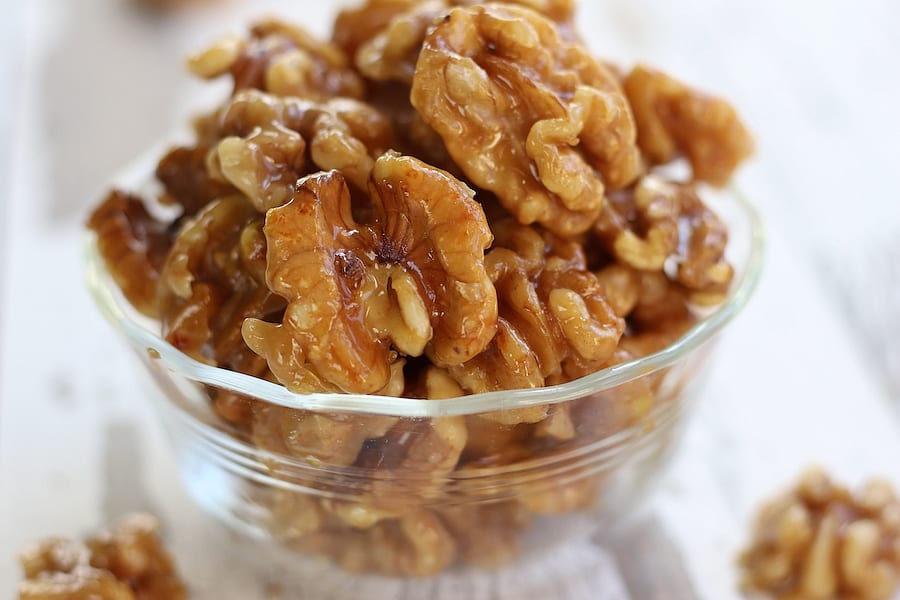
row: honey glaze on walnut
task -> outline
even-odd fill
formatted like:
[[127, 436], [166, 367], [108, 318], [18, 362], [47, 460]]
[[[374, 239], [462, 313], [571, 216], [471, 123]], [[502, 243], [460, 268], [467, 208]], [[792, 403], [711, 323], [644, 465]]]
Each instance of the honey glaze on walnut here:
[[[160, 320], [164, 337], [196, 360], [282, 384], [294, 392], [358, 393], [439, 400], [467, 394], [558, 385], [659, 350], [672, 343], [695, 323], [700, 308], [723, 302], [734, 275], [725, 255], [729, 235], [722, 220], [704, 204], [695, 181], [723, 184], [751, 150], [750, 136], [729, 104], [643, 66], [628, 72], [591, 55], [573, 27], [573, 0], [520, 0], [487, 4], [471, 0], [369, 0], [338, 14], [330, 41], [319, 40], [298, 26], [271, 20], [258, 23], [246, 37], [227, 35], [189, 59], [189, 69], [201, 78], [229, 77], [233, 91], [216, 110], [195, 120], [196, 142], [164, 155], [155, 173], [164, 190], [156, 200], [114, 191], [90, 218], [109, 272], [135, 308]], [[587, 509], [602, 497], [605, 475], [583, 471], [517, 483], [493, 504], [480, 504], [484, 491], [463, 483], [472, 472], [550, 458], [635, 426], [670, 396], [659, 373], [562, 405], [518, 408], [462, 417], [423, 419], [292, 410], [210, 387], [214, 410], [239, 438], [266, 451], [343, 473], [365, 468], [373, 474], [346, 499], [285, 489], [253, 491], [254, 502], [268, 511], [271, 534], [288, 546], [325, 555], [346, 569], [409, 576], [434, 575], [457, 561], [495, 566], [516, 557], [520, 535], [535, 516]], [[690, 165], [690, 181], [670, 181], [655, 168], [684, 157]], [[156, 202], [181, 208], [172, 221], [157, 221], [144, 206]], [[459, 507], [436, 503], [452, 484]]]
[[883, 480], [871, 480], [854, 492], [838, 484], [821, 469], [813, 468], [805, 472], [794, 487], [766, 503], [759, 512], [751, 543], [740, 557], [744, 587], [749, 591], [766, 593], [778, 599], [816, 600], [836, 598], [860, 600], [889, 600], [900, 587], [900, 499], [889, 483]]
[[122, 519], [111, 528], [90, 538], [83, 543], [59, 538], [45, 539], [26, 548], [19, 556], [25, 579], [19, 586], [18, 595], [19, 600], [94, 600], [99, 598], [113, 600], [184, 600], [188, 592], [179, 577], [171, 558], [161, 544], [158, 533], [159, 522], [149, 515], [133, 515]]

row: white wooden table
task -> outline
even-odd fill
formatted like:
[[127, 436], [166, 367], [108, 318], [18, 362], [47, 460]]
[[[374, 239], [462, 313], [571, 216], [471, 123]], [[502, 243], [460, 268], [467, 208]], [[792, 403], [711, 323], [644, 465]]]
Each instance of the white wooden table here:
[[[656, 498], [646, 524], [627, 543], [595, 558], [619, 560], [607, 568], [626, 584], [619, 590], [610, 578], [607, 597], [728, 599], [737, 597], [733, 557], [745, 537], [754, 503], [816, 461], [851, 482], [881, 473], [900, 485], [900, 354], [889, 355], [886, 331], [900, 331], [900, 281], [887, 279], [900, 261], [900, 116], [900, 8], [889, 0], [810, 2], [685, 0], [674, 4], [642, 0], [582, 1], [582, 27], [599, 53], [629, 62], [642, 58], [734, 100], [759, 136], [759, 159], [741, 174], [740, 183], [764, 214], [769, 235], [767, 269], [756, 297], [720, 346], [720, 357], [683, 447]], [[90, 303], [81, 280], [79, 231], [107, 176], [210, 98], [179, 69], [182, 55], [225, 30], [238, 30], [245, 16], [271, 10], [300, 16], [312, 30], [324, 31], [334, 7], [324, 2], [234, 2], [215, 14], [190, 14], [157, 21], [141, 20], [122, 0], [33, 0], [27, 3], [6, 2], [0, 22], [0, 325], [0, 597], [12, 597], [19, 574], [14, 554], [28, 541], [50, 534], [77, 536], [130, 510], [145, 509], [161, 514], [173, 549], [200, 599], [272, 597], [265, 584], [211, 553], [225, 538], [185, 497], [158, 424], [134, 379], [133, 361]], [[598, 592], [569, 590], [570, 597], [600, 597]], [[895, 261], [883, 252], [893, 245]]]

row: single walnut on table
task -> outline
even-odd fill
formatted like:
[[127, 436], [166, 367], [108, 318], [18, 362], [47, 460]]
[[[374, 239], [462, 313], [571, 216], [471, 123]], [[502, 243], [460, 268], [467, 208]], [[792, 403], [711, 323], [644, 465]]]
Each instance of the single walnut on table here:
[[805, 473], [795, 487], [766, 504], [759, 513], [752, 543], [739, 559], [744, 572], [743, 586], [749, 591], [761, 592], [782, 600], [888, 600], [900, 587], [900, 499], [887, 482], [873, 479], [855, 493], [835, 483], [822, 470], [812, 469]]
[[159, 522], [149, 515], [134, 515], [122, 519], [109, 531], [100, 533], [83, 543], [57, 538], [50, 538], [37, 543], [25, 550], [20, 557], [25, 579], [19, 586], [19, 600], [181, 600], [187, 597], [187, 592], [177, 573], [170, 557], [162, 546], [158, 534]]

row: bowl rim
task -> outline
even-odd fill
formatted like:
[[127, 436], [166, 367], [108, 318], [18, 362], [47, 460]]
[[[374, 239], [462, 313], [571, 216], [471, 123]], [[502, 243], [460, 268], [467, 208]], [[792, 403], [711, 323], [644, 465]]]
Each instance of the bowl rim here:
[[446, 399], [414, 399], [361, 394], [323, 393], [295, 393], [280, 385], [249, 375], [206, 364], [189, 357], [150, 330], [151, 319], [142, 316], [127, 302], [107, 271], [98, 250], [96, 233], [87, 230], [83, 246], [86, 283], [93, 300], [108, 322], [137, 348], [143, 348], [158, 364], [190, 380], [288, 408], [324, 412], [355, 413], [415, 418], [460, 416], [562, 403], [600, 392], [669, 367], [710, 340], [746, 306], [760, 280], [765, 251], [762, 221], [756, 209], [738, 189], [728, 187], [725, 192], [741, 211], [749, 226], [748, 255], [738, 278], [732, 285], [727, 299], [670, 345], [654, 353], [609, 367], [567, 383], [539, 388], [494, 391]]

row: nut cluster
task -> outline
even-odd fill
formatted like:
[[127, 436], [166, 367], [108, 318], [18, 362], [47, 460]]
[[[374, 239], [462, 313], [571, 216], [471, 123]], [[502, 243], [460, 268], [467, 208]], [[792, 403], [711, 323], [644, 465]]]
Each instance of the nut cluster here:
[[873, 479], [855, 493], [835, 483], [822, 470], [812, 469], [805, 473], [794, 488], [769, 502], [760, 510], [752, 542], [740, 559], [744, 572], [744, 585], [747, 589], [767, 593], [777, 598], [801, 600], [888, 600], [900, 587], [900, 499], [887, 482]]
[[[703, 203], [693, 180], [724, 183], [750, 149], [749, 135], [728, 104], [643, 67], [626, 74], [591, 56], [574, 29], [572, 0], [526, 0], [485, 4], [468, 0], [370, 0], [337, 16], [331, 42], [318, 40], [298, 27], [271, 20], [255, 25], [246, 38], [228, 35], [188, 61], [200, 78], [231, 77], [233, 92], [220, 107], [196, 120], [194, 145], [171, 149], [155, 171], [162, 189], [157, 202], [181, 211], [173, 221], [158, 221], [140, 198], [114, 190], [90, 218], [109, 271], [136, 309], [159, 319], [166, 340], [197, 360], [282, 384], [295, 392], [337, 392], [434, 399], [484, 392], [557, 385], [661, 349], [694, 325], [696, 309], [722, 301], [734, 274], [724, 256], [728, 234], [723, 222]], [[587, 444], [639, 423], [656, 404], [661, 380], [650, 376], [580, 401], [467, 416], [421, 420], [289, 410], [210, 387], [214, 407], [245, 441], [301, 461], [384, 473], [357, 503], [340, 503], [284, 492], [269, 497], [275, 531], [296, 546], [329, 555], [347, 568], [416, 575], [436, 573], [457, 559], [493, 563], [514, 555], [517, 535], [533, 514], [552, 514], [589, 506], [600, 492], [601, 476], [565, 477], [553, 491], [523, 483], [515, 499], [460, 511], [428, 507], [443, 481], [471, 469], [500, 467]], [[673, 182], [654, 167], [686, 157], [694, 179]], [[384, 499], [400, 495], [412, 502], [400, 507]]]
[[19, 586], [19, 600], [89, 600], [101, 598], [112, 600], [182, 600], [187, 597], [186, 589], [180, 580], [170, 557], [160, 543], [157, 519], [148, 515], [134, 515], [123, 519], [110, 530], [99, 534], [82, 543], [64, 539], [52, 538], [41, 541], [26, 549], [20, 557], [25, 579]]

